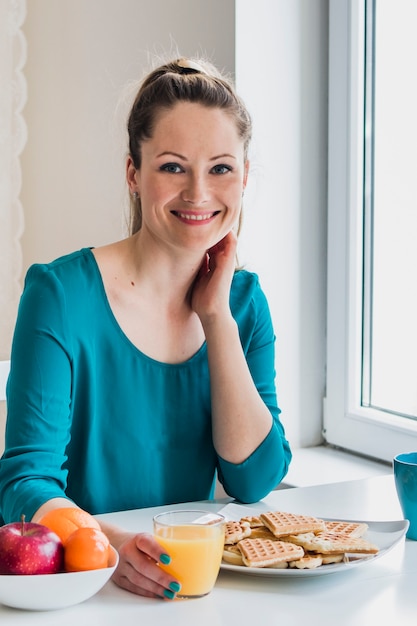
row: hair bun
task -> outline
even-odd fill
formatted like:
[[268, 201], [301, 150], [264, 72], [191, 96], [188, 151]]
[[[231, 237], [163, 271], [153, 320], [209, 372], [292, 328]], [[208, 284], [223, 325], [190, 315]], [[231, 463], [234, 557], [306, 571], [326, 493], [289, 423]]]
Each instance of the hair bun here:
[[197, 62], [189, 59], [181, 58], [176, 61], [176, 65], [182, 70], [186, 71], [181, 73], [192, 73], [196, 72], [198, 73], [207, 74], [206, 70]]

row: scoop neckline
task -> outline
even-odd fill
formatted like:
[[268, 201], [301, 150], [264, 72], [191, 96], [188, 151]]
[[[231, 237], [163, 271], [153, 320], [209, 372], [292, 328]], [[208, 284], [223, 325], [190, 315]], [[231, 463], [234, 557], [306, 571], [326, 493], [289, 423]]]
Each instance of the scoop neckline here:
[[146, 360], [162, 367], [171, 368], [176, 368], [187, 367], [193, 364], [202, 354], [206, 352], [206, 339], [202, 344], [198, 350], [187, 360], [176, 363], [167, 363], [156, 359], [148, 355], [135, 345], [126, 334], [120, 325], [110, 305], [105, 288], [101, 272], [93, 251], [94, 247], [89, 247], [84, 249], [88, 255], [86, 255], [91, 261], [98, 280], [98, 284], [102, 297], [103, 303], [113, 325], [124, 340], [136, 353]]

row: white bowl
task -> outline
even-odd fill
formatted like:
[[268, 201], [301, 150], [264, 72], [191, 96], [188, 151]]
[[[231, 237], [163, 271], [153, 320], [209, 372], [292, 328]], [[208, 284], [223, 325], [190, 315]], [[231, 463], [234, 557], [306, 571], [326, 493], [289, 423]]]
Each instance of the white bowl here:
[[83, 602], [98, 592], [111, 577], [118, 563], [119, 558], [116, 550], [112, 547], [109, 567], [95, 570], [76, 572], [40, 575], [0, 575], [0, 603], [10, 607], [29, 610], [51, 610], [63, 608]]

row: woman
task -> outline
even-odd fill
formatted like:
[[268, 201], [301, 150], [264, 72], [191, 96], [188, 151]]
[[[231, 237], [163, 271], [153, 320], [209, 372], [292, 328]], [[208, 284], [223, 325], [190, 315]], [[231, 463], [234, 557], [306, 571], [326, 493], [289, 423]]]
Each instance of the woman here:
[[[129, 145], [126, 173], [132, 208], [131, 235], [123, 240], [97, 249], [83, 249], [48, 264], [32, 266], [28, 271], [18, 315], [12, 351], [5, 452], [0, 463], [0, 508], [4, 521], [16, 521], [22, 513], [36, 522], [51, 508], [77, 505], [93, 514], [211, 498], [217, 475], [229, 495], [243, 502], [257, 501], [284, 478], [291, 455], [279, 417], [274, 380], [274, 336], [268, 306], [255, 274], [236, 269], [236, 234], [249, 167], [247, 153], [252, 128], [248, 113], [230, 84], [209, 65], [182, 58], [155, 70], [143, 81], [128, 119]], [[179, 584], [157, 566], [161, 550], [150, 535], [104, 526], [105, 531], [121, 556], [115, 579], [118, 584], [138, 594], [172, 598]]]

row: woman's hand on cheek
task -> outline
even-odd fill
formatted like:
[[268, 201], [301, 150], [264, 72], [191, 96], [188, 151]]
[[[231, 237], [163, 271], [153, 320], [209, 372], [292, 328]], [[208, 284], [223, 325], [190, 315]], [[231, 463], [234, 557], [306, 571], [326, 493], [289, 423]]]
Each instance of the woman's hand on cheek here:
[[191, 297], [191, 304], [193, 309], [199, 316], [203, 324], [214, 316], [225, 314], [230, 315], [229, 301], [231, 284], [236, 264], [236, 256], [237, 238], [233, 232], [229, 232], [224, 238], [208, 250], [206, 257], [203, 262], [193, 287]]
[[178, 581], [160, 568], [158, 564], [161, 559], [165, 562], [169, 561], [168, 555], [164, 555], [161, 547], [151, 534], [145, 533], [136, 534], [126, 533], [126, 538], [120, 545], [118, 549], [119, 555], [119, 563], [112, 577], [117, 585], [129, 591], [138, 595], [155, 598], [173, 599], [180, 588]]

